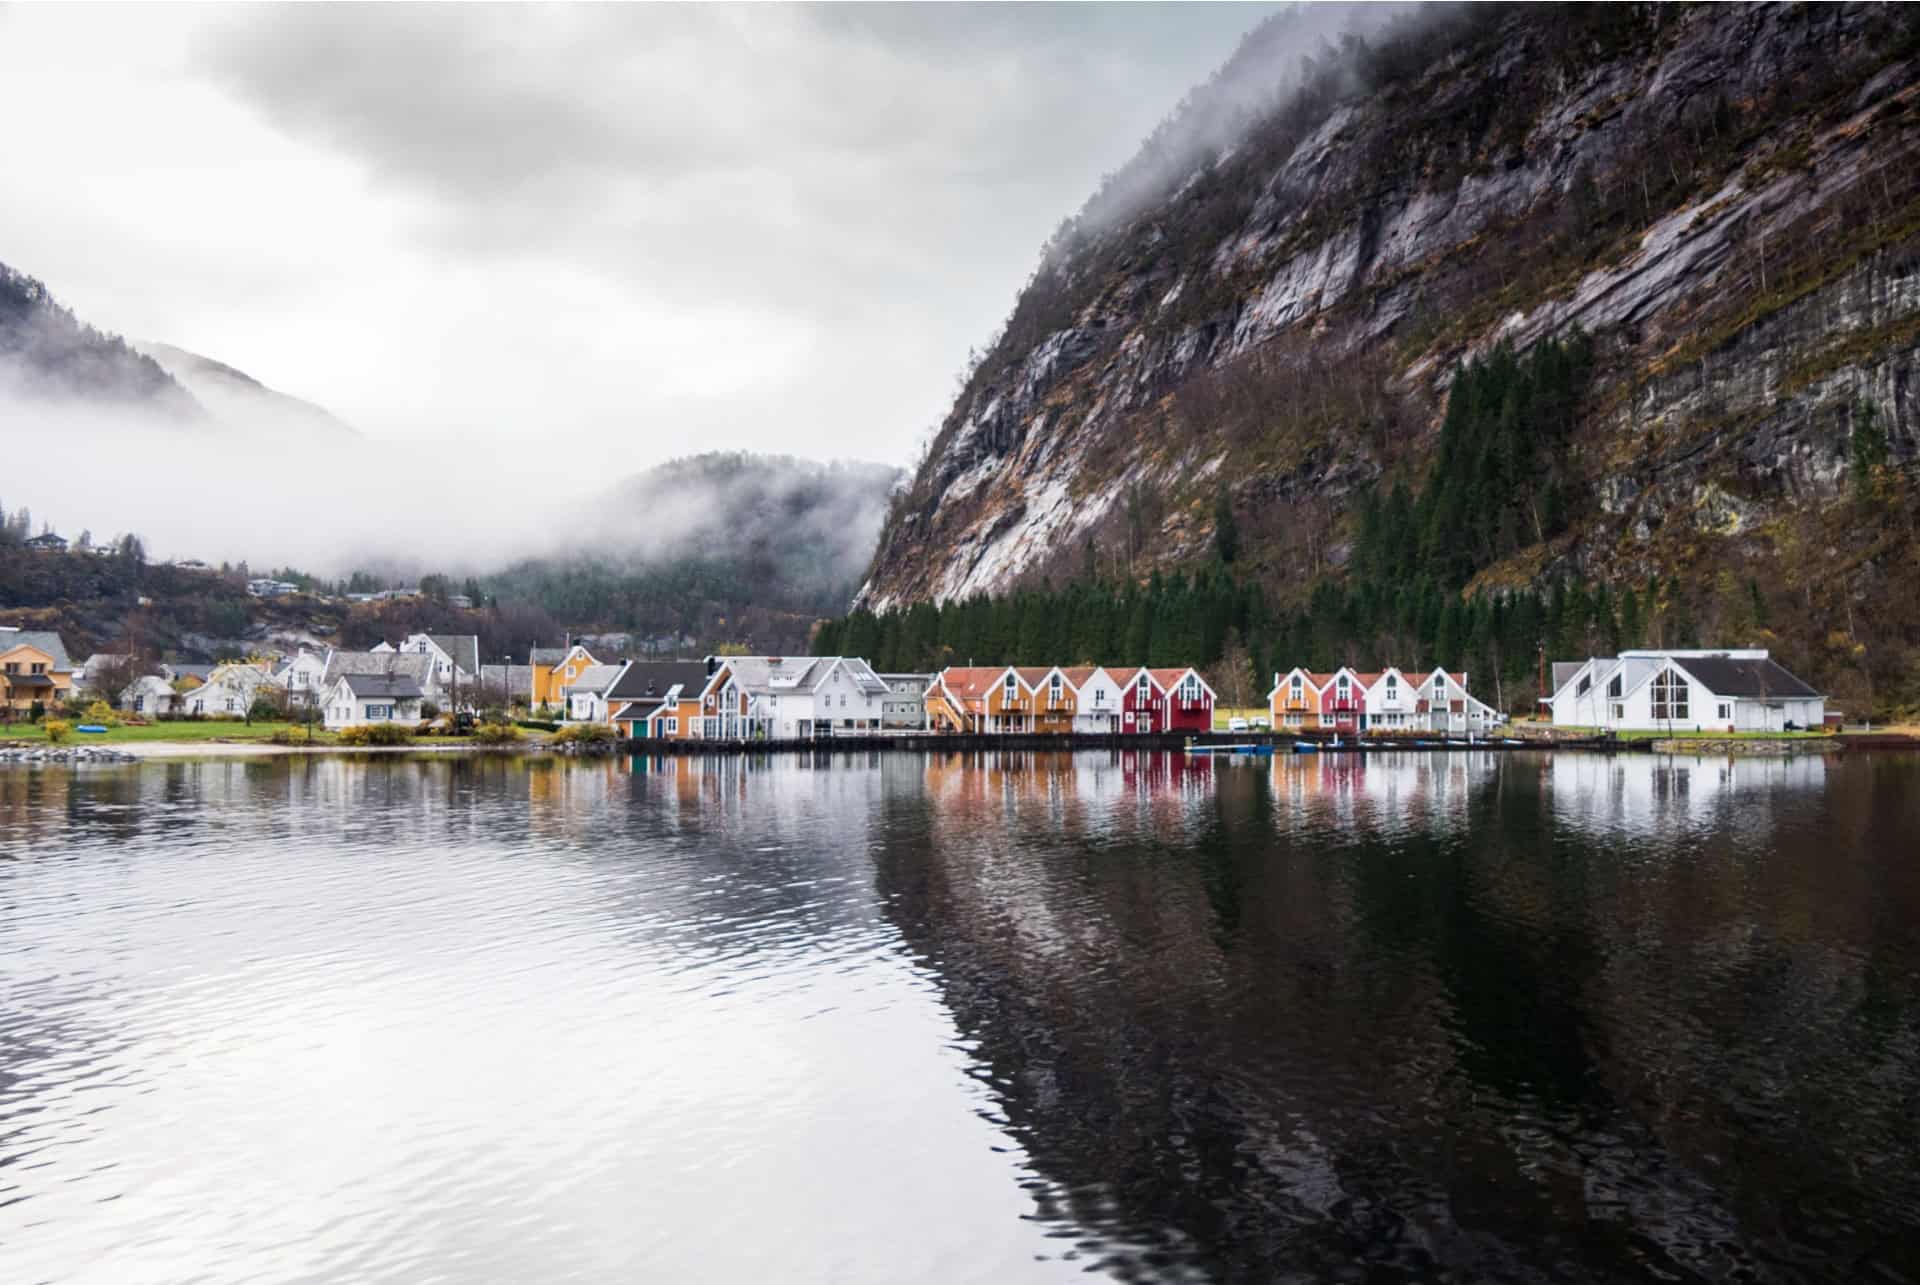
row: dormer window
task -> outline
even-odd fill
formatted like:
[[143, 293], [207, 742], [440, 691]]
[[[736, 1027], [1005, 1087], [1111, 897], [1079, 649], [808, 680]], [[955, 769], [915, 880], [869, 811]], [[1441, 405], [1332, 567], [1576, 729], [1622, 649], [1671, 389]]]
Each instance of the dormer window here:
[[1136, 686], [1138, 695], [1144, 699], [1148, 693], [1150, 685], [1150, 680], [1144, 673], [1138, 678]]
[[1338, 678], [1338, 686], [1342, 691], [1347, 690], [1350, 686], [1350, 681], [1347, 675], [1343, 674]]
[[1296, 674], [1291, 679], [1291, 687], [1294, 692], [1298, 693], [1302, 690], [1303, 682], [1300, 675]]
[[1017, 678], [1010, 673], [1005, 676], [1004, 684], [1005, 696], [1009, 699], [1014, 698], [1017, 692]]
[[1386, 687], [1391, 690], [1397, 687], [1397, 677], [1391, 673], [1386, 676]]

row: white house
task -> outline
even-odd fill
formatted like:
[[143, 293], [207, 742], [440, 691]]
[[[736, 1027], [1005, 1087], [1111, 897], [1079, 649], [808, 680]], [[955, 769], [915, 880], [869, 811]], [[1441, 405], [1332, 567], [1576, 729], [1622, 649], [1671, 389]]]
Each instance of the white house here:
[[184, 694], [181, 711], [190, 714], [244, 716], [260, 693], [279, 688], [273, 677], [262, 665], [236, 662], [217, 665], [202, 685]]
[[303, 647], [275, 673], [275, 681], [287, 690], [290, 704], [305, 705], [317, 701], [322, 693], [330, 652], [319, 652]]
[[607, 693], [624, 668], [624, 664], [594, 664], [586, 667], [573, 681], [562, 688], [563, 715], [567, 721], [582, 722], [606, 722], [610, 719]]
[[181, 697], [163, 677], [147, 675], [134, 680], [119, 695], [119, 707], [126, 712], [145, 717], [156, 717], [176, 713], [181, 703]]
[[330, 696], [341, 677], [349, 675], [395, 675], [410, 678], [428, 700], [440, 700], [440, 689], [434, 679], [433, 660], [430, 656], [417, 653], [402, 653], [389, 648], [384, 652], [377, 648], [368, 652], [334, 651], [329, 654], [320, 690]]
[[[724, 666], [728, 677], [707, 693], [694, 735], [723, 737], [765, 735], [777, 738], [802, 738], [839, 732], [872, 731], [883, 728], [887, 703], [901, 699], [865, 660], [845, 657], [718, 657], [708, 659], [709, 670], [717, 676]], [[745, 714], [738, 713], [741, 695], [745, 697]]]
[[413, 724], [421, 719], [424, 693], [413, 675], [403, 672], [385, 673], [349, 673], [341, 675], [326, 691], [323, 707], [324, 726], [333, 730], [359, 725], [386, 722]]
[[1470, 694], [1467, 688], [1467, 674], [1438, 668], [1419, 682], [1418, 695], [1421, 712], [1420, 726], [1432, 731], [1455, 734], [1485, 733], [1501, 722], [1499, 712]]
[[1824, 697], [1768, 657], [1766, 649], [1698, 650], [1647, 649], [1623, 652], [1618, 658], [1593, 657], [1583, 662], [1555, 664], [1556, 688], [1547, 701], [1555, 725], [1618, 730], [1770, 731], [1820, 728], [1825, 720]]
[[1398, 667], [1388, 666], [1376, 675], [1364, 691], [1365, 728], [1376, 730], [1399, 731], [1424, 726], [1426, 711], [1420, 709], [1416, 683], [1410, 682]]
[[417, 633], [406, 637], [397, 649], [401, 653], [431, 656], [433, 663], [431, 679], [435, 687], [451, 692], [456, 685], [463, 689], [475, 686], [480, 669], [477, 635], [439, 635]]
[[1077, 693], [1072, 731], [1076, 734], [1115, 734], [1120, 731], [1123, 695], [1120, 685], [1106, 668], [1096, 667], [1069, 667], [1061, 672]]

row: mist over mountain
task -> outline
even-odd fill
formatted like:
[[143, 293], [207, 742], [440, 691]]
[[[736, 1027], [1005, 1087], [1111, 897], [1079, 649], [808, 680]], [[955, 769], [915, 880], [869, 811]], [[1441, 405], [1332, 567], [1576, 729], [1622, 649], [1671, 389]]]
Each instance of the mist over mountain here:
[[205, 411], [159, 363], [118, 337], [83, 323], [57, 301], [40, 281], [0, 262], [0, 409], [11, 403], [22, 416], [32, 407], [59, 408], [75, 405], [105, 410], [122, 409], [145, 413], [174, 428], [205, 424]]
[[228, 365], [169, 344], [143, 341], [136, 349], [154, 360], [206, 409], [216, 423], [252, 435], [315, 435], [314, 444], [359, 436], [358, 432], [325, 408], [278, 391]]

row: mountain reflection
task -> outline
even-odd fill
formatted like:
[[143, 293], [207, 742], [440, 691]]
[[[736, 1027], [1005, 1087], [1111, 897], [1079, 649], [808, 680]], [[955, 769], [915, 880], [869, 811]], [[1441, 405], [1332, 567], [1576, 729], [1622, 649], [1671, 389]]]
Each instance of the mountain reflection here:
[[1048, 1181], [1040, 1194], [1055, 1215], [1101, 1231], [1124, 1250], [1107, 1264], [1125, 1275], [1184, 1269], [1217, 1279], [1306, 1279], [1365, 1269], [1369, 1279], [1830, 1279], [1843, 1242], [1846, 1263], [1920, 1272], [1920, 952], [1909, 927], [1920, 913], [1916, 876], [1882, 844], [1846, 843], [1850, 807], [1905, 813], [1878, 834], [1911, 833], [1912, 809], [1865, 777], [1919, 784], [1911, 767], [1867, 762], [1830, 781], [1821, 757], [1725, 760], [1486, 753], [1275, 758], [1238, 765], [1176, 756], [1007, 756], [930, 763], [925, 834], [879, 853], [878, 881], [889, 913], [938, 976], [961, 1028], [975, 1041], [1010, 1127]]

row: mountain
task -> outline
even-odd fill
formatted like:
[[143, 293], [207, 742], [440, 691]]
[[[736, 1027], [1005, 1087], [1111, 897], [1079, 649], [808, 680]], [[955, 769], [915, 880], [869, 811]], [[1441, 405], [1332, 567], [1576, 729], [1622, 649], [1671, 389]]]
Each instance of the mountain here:
[[41, 282], [0, 263], [0, 393], [35, 403], [149, 411], [178, 426], [204, 422], [204, 410], [159, 364], [118, 337], [84, 324], [53, 298]]
[[359, 438], [359, 432], [324, 408], [277, 391], [231, 366], [168, 344], [143, 341], [138, 349], [154, 360], [206, 409], [218, 424], [257, 436], [290, 436], [301, 433], [315, 434], [338, 441]]
[[[1214, 562], [1222, 514], [1234, 530], [1235, 570], [1282, 608], [1303, 608], [1317, 588], [1395, 574], [1477, 597], [1558, 585], [1669, 590], [1691, 603], [1700, 628], [1759, 627], [1740, 603], [1769, 602], [1773, 631], [1817, 673], [1856, 664], [1920, 672], [1920, 590], [1913, 463], [1920, 450], [1920, 22], [1911, 6], [1451, 6], [1419, 11], [1303, 59], [1277, 14], [1055, 236], [890, 514], [859, 601], [875, 610], [1091, 575], [1130, 581]], [[1382, 558], [1381, 529], [1402, 542]]]

